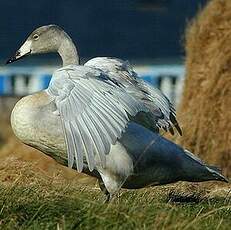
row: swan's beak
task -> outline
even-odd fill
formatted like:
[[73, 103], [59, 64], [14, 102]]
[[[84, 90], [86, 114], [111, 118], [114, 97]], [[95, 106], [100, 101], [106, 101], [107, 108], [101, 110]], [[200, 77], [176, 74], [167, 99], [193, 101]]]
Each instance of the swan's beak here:
[[16, 51], [15, 55], [8, 60], [7, 60], [6, 64], [9, 64], [14, 62], [24, 57], [25, 57], [31, 53], [31, 41], [26, 41], [21, 47], [18, 51]]

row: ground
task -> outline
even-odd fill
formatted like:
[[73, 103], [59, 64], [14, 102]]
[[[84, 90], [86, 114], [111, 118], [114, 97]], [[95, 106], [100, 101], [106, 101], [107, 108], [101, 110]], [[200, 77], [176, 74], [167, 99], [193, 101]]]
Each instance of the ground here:
[[64, 178], [61, 174], [57, 173], [53, 176], [49, 176], [44, 172], [40, 170], [32, 170], [28, 164], [14, 159], [6, 167], [0, 167], [0, 229], [111, 229], [208, 229], [228, 229], [231, 225], [231, 195], [228, 187], [221, 187], [222, 183], [199, 184], [181, 183], [165, 186], [141, 189], [142, 190], [122, 190], [119, 197], [108, 204], [104, 204], [105, 197], [100, 191], [95, 180], [89, 179], [87, 183], [83, 180], [89, 177], [83, 177], [82, 180], [68, 179]]

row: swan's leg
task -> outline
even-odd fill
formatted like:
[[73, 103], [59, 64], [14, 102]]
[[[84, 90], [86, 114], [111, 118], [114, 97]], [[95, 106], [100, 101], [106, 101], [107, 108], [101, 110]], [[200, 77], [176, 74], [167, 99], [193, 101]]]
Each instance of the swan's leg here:
[[133, 160], [123, 145], [118, 142], [116, 142], [116, 144], [111, 146], [111, 150], [109, 154], [106, 157], [106, 166], [104, 167], [98, 166], [97, 169], [100, 175], [104, 185], [107, 191], [109, 192], [110, 196], [107, 200], [112, 200], [119, 191], [129, 176], [133, 174], [134, 167], [133, 166]]
[[[104, 172], [104, 174], [100, 173], [102, 180], [103, 188], [104, 186], [108, 194], [104, 193], [107, 195], [107, 199], [106, 202], [112, 201], [113, 199], [114, 198], [115, 198], [123, 184], [121, 178], [114, 175], [108, 174]], [[103, 191], [102, 188], [101, 190]]]
[[101, 180], [103, 179], [98, 179], [98, 183], [101, 191], [106, 195], [106, 198], [105, 203], [109, 202], [111, 199], [110, 193], [108, 191], [105, 186], [103, 181]]

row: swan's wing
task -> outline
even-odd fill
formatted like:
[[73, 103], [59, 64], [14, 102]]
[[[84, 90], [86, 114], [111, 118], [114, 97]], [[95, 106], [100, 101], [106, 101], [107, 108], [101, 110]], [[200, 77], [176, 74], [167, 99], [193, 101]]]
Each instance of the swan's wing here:
[[149, 110], [153, 115], [157, 117], [157, 124], [156, 124], [159, 129], [162, 128], [166, 131], [168, 130], [174, 136], [174, 132], [173, 127], [175, 127], [179, 134], [182, 135], [182, 131], [178, 123], [176, 116], [176, 112], [174, 107], [167, 97], [158, 89], [143, 81], [144, 82], [140, 82], [140, 86], [143, 90], [145, 93], [148, 100], [144, 99], [143, 98], [144, 103]]
[[128, 61], [124, 61], [120, 59], [115, 58], [103, 57], [99, 57], [91, 59], [85, 65], [100, 69], [109, 74], [112, 78], [117, 80], [127, 87], [127, 91], [131, 94], [138, 100], [142, 101], [146, 106], [149, 109], [150, 113], [140, 114], [136, 118], [135, 116], [135, 121], [154, 131], [161, 129], [161, 128], [174, 134], [173, 126], [176, 128], [180, 135], [182, 135], [181, 129], [177, 121], [176, 116], [175, 110], [173, 106], [167, 97], [158, 89], [153, 87], [138, 77], [131, 66]]
[[78, 171], [82, 171], [84, 157], [86, 158], [90, 171], [94, 170], [95, 162], [95, 155], [104, 168], [105, 165], [105, 154], [109, 153], [111, 145], [115, 143], [125, 129], [129, 119], [129, 115], [134, 116], [140, 111], [146, 111], [144, 104], [136, 100], [133, 96], [126, 92], [124, 86], [115, 80], [111, 79], [108, 75], [99, 70], [84, 66], [68, 66], [60, 69], [54, 73], [47, 91], [49, 95], [53, 96], [62, 121], [67, 146], [68, 160], [68, 164], [72, 167], [75, 159]]
[[114, 78], [119, 80], [119, 81], [124, 83], [125, 85], [129, 84], [133, 84], [134, 85], [138, 84], [139, 79], [137, 75], [134, 71], [129, 62], [128, 61], [124, 61], [120, 59], [116, 58], [106, 57], [98, 57], [91, 59], [85, 63], [85, 66], [88, 66], [100, 69], [107, 73], [110, 73]]

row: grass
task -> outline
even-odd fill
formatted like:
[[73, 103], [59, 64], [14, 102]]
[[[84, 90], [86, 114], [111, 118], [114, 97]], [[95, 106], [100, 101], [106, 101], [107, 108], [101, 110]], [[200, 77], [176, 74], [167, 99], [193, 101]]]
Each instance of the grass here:
[[62, 180], [39, 180], [22, 182], [22, 176], [19, 176], [13, 183], [0, 183], [0, 228], [3, 229], [103, 229], [201, 229], [229, 229], [231, 225], [231, 200], [228, 193], [226, 197], [206, 196], [204, 192], [197, 189], [193, 192], [178, 191], [177, 186], [165, 186], [139, 190], [123, 191], [119, 198], [108, 204], [103, 204], [104, 198], [96, 185], [83, 185], [76, 183], [68, 183]]
[[14, 154], [6, 157], [2, 156], [0, 159], [0, 229], [34, 229], [57, 229], [61, 230], [78, 229], [124, 229], [128, 230], [133, 229], [209, 229], [229, 229], [231, 225], [231, 195], [230, 188], [221, 188], [219, 183], [203, 184], [179, 183], [172, 185], [135, 190], [122, 190], [120, 197], [109, 204], [104, 204], [105, 197], [100, 191], [94, 180], [88, 178], [80, 175], [63, 167], [58, 167], [52, 160], [34, 162], [34, 160], [30, 163], [21, 159], [21, 155]]
[[[231, 223], [231, 194], [228, 189], [222, 190], [221, 194], [215, 191], [221, 185], [217, 183], [209, 184], [209, 189], [201, 184], [186, 184], [178, 183], [175, 185], [149, 188], [138, 190], [122, 191], [119, 198], [108, 204], [103, 203], [105, 198], [94, 181], [86, 177], [82, 177], [76, 173], [56, 165], [50, 160], [35, 162], [38, 157], [30, 158], [25, 161], [19, 159], [24, 159], [23, 154], [17, 154], [9, 155], [0, 150], [0, 229], [29, 229], [33, 230], [54, 229], [62, 230], [81, 229], [106, 229], [115, 230], [146, 229], [194, 229], [198, 230], [215, 229], [230, 229]], [[17, 152], [22, 152], [20, 146], [16, 147], [12, 144], [11, 149], [17, 149]], [[29, 160], [35, 163], [28, 163]]]

